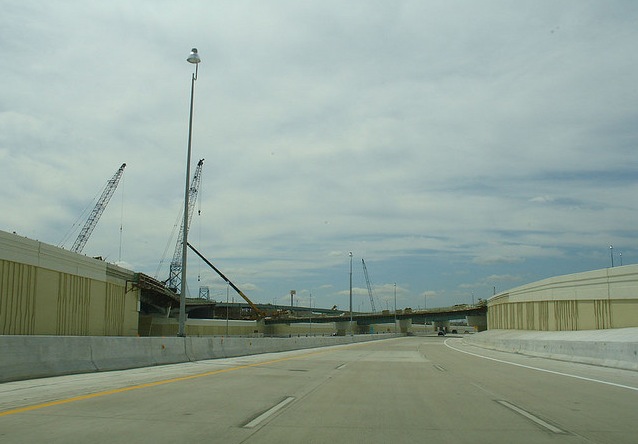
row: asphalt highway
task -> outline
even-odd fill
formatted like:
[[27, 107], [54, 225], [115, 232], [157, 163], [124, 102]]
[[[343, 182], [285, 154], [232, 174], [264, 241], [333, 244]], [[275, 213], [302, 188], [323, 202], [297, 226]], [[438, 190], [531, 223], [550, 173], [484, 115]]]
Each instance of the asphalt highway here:
[[531, 443], [635, 443], [638, 432], [638, 372], [548, 360], [486, 350], [464, 344], [461, 337], [406, 337], [358, 344], [112, 372], [66, 376], [0, 384], [0, 443], [10, 443], [273, 443], [411, 443], [416, 442]]

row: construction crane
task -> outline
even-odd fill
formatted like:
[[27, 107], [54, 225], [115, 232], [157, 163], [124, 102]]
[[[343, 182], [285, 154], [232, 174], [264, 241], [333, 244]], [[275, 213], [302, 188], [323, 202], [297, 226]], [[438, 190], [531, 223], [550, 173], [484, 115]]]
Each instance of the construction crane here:
[[258, 318], [262, 318], [267, 315], [260, 309], [229, 279], [216, 267], [207, 259], [196, 249], [189, 243], [186, 245], [194, 252], [209, 266], [228, 284], [246, 301], [255, 313]]
[[[169, 277], [166, 284], [169, 289], [176, 291], [181, 288], [182, 277], [183, 237], [184, 228], [183, 217], [174, 253], [169, 270]], [[201, 181], [201, 176], [204, 159], [200, 159], [198, 163], [189, 189], [189, 198], [188, 217], [187, 230], [189, 230]]]
[[372, 310], [372, 312], [376, 312], [371, 285], [366, 265], [364, 260], [362, 257], [362, 264], [366, 282], [370, 301]]
[[106, 207], [119, 183], [121, 177], [126, 166], [126, 163], [123, 163], [112, 178], [107, 183], [98, 201], [80, 232], [71, 249], [74, 253], [81, 253], [92, 232], [97, 224], [99, 219]]

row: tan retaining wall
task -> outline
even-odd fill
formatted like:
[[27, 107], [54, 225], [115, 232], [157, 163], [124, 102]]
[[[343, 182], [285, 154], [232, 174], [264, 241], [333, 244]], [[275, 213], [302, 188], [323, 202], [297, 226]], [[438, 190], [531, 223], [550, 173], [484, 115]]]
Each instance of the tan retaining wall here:
[[488, 329], [507, 329], [549, 331], [590, 330], [631, 327], [638, 327], [638, 265], [624, 266], [555, 277], [516, 288], [492, 297], [488, 302]]
[[0, 335], [137, 336], [138, 316], [138, 291], [127, 287], [126, 282], [134, 277], [134, 273], [106, 262], [78, 254], [37, 241], [0, 231]]

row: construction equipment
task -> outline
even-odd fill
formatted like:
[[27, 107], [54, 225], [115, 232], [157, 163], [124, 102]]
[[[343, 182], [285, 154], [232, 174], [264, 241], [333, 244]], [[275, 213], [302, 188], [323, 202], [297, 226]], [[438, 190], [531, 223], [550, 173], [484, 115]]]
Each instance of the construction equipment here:
[[[181, 288], [182, 277], [183, 237], [184, 227], [183, 218], [182, 216], [182, 221], [172, 261], [171, 260], [169, 271], [169, 277], [166, 284], [168, 288], [176, 292]], [[188, 217], [187, 230], [189, 229], [193, 214], [201, 180], [201, 176], [204, 159], [200, 159], [198, 163], [189, 190], [189, 198]]]
[[376, 312], [373, 296], [371, 285], [366, 265], [364, 260], [362, 257], [362, 264], [366, 281], [368, 292], [372, 310], [372, 312]]
[[196, 249], [189, 243], [186, 245], [194, 252], [208, 265], [228, 284], [246, 301], [253, 310], [258, 318], [263, 318], [267, 314], [260, 309], [229, 279], [218, 269], [209, 261]]
[[81, 253], [92, 232], [97, 224], [99, 219], [106, 207], [119, 183], [121, 177], [126, 166], [126, 163], [123, 163], [112, 178], [107, 183], [98, 201], [80, 232], [71, 249], [74, 253]]

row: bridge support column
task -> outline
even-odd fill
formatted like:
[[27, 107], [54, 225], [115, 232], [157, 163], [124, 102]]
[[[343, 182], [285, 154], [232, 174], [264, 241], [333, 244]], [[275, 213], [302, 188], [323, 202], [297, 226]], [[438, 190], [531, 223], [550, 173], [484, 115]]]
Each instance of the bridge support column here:
[[398, 323], [399, 325], [399, 330], [401, 334], [409, 334], [412, 330], [412, 321], [411, 317], [406, 319], [399, 319]]
[[477, 316], [467, 316], [466, 318], [468, 326], [474, 327], [476, 331], [482, 331], [487, 330], [487, 316], [485, 315], [481, 315]]
[[352, 329], [349, 321], [342, 321], [340, 322], [335, 322], [336, 332], [337, 336], [346, 336], [346, 334], [352, 333]]
[[449, 332], [450, 322], [448, 321], [434, 321], [433, 324], [435, 332], [442, 330], [446, 332], [446, 333]]

